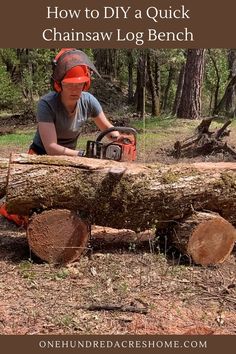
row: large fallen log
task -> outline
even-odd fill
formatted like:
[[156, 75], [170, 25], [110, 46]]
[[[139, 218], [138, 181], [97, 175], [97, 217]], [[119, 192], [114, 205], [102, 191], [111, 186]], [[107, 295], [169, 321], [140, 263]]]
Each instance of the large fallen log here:
[[158, 164], [154, 165], [148, 165], [82, 158], [73, 158], [42, 156], [34, 156], [23, 154], [12, 156], [9, 166], [7, 192], [7, 205], [9, 212], [25, 215], [29, 215], [36, 210], [43, 210], [57, 208], [76, 210], [82, 218], [89, 219], [92, 224], [117, 228], [124, 228], [137, 231], [149, 229], [160, 222], [183, 219], [191, 215], [193, 210], [199, 211], [208, 210], [216, 212], [232, 223], [236, 223], [236, 163], [209, 163], [165, 165]]
[[[195, 262], [201, 264], [215, 264], [223, 262], [231, 251], [235, 240], [235, 228], [229, 223], [236, 224], [236, 163], [220, 163], [216, 164], [204, 163], [166, 166], [160, 164], [148, 165], [81, 158], [73, 158], [42, 156], [33, 156], [22, 154], [12, 156], [9, 166], [6, 195], [8, 212], [24, 215], [31, 215], [35, 212], [42, 213], [35, 217], [35, 223], [31, 225], [31, 235], [28, 230], [29, 242], [33, 250], [41, 257], [37, 249], [41, 247], [40, 243], [41, 237], [37, 236], [40, 230], [41, 215], [45, 215], [42, 211], [53, 209], [65, 209], [75, 211], [78, 218], [87, 224], [93, 224], [121, 229], [130, 229], [138, 232], [156, 227], [162, 228], [174, 223], [181, 225], [188, 224], [188, 228], [180, 226], [176, 236], [179, 242], [179, 248], [185, 253], [193, 257]], [[50, 212], [54, 225], [50, 233], [51, 218], [44, 219], [42, 225], [48, 222], [49, 226], [43, 236], [45, 240], [51, 237], [57, 239], [57, 222], [53, 214], [58, 212], [55, 210]], [[69, 233], [73, 234], [77, 224], [70, 220], [69, 231], [67, 239], [71, 248], [85, 247], [85, 241], [80, 245], [71, 243], [71, 238]], [[218, 217], [208, 216], [202, 218], [202, 211], [209, 211], [219, 213]], [[67, 259], [72, 260], [76, 259], [72, 251]], [[87, 239], [87, 232], [85, 228], [82, 241]], [[64, 222], [58, 218], [58, 227]], [[214, 244], [214, 257], [209, 257], [213, 249]], [[49, 260], [47, 251], [43, 259]], [[33, 246], [31, 239], [37, 240]], [[54, 260], [61, 255], [56, 254]], [[59, 236], [63, 239], [63, 233]]]

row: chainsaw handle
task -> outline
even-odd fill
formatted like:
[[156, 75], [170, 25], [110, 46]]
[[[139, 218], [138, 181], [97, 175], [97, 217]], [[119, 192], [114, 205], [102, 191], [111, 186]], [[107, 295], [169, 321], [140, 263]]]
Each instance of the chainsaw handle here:
[[134, 128], [128, 127], [111, 127], [101, 132], [98, 136], [96, 140], [96, 142], [100, 142], [103, 138], [105, 136], [111, 132], [113, 131], [117, 131], [123, 133], [131, 133], [134, 137], [136, 139], [137, 132]]

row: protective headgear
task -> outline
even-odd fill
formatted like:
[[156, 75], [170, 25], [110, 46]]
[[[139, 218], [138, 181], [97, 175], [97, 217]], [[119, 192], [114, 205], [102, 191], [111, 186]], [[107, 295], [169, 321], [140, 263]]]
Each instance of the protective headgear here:
[[81, 51], [74, 48], [63, 48], [57, 55], [53, 61], [53, 73], [52, 77], [53, 81], [53, 87], [56, 92], [61, 92], [61, 82], [76, 83], [84, 83], [83, 91], [87, 91], [89, 89], [91, 81], [91, 71], [95, 72], [99, 76], [100, 76], [97, 70], [94, 65], [89, 59], [85, 53]]

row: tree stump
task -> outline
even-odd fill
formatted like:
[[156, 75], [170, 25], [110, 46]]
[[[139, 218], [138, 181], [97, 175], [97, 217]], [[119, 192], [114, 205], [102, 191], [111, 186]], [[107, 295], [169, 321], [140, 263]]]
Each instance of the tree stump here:
[[39, 258], [50, 263], [57, 264], [63, 264], [77, 260], [85, 249], [89, 236], [89, 227], [75, 212], [64, 209], [56, 209], [45, 211], [39, 214], [34, 214], [30, 220], [27, 230], [27, 236], [30, 248]]
[[227, 127], [231, 124], [230, 120], [226, 121], [221, 128], [215, 131], [209, 131], [210, 126], [214, 118], [204, 118], [197, 128], [194, 135], [182, 141], [176, 141], [174, 145], [174, 149], [171, 151], [171, 155], [178, 159], [179, 158], [184, 157], [191, 158], [199, 156], [215, 155], [216, 154], [221, 153], [225, 154], [223, 156], [230, 158], [230, 160], [236, 160], [236, 151], [234, 147], [226, 143], [223, 139], [230, 134], [230, 130], [227, 130]]
[[236, 229], [226, 220], [217, 214], [202, 212], [196, 212], [183, 222], [181, 223], [175, 228], [173, 237], [175, 246], [184, 254], [188, 255], [193, 259], [194, 263], [204, 265], [213, 265], [223, 263], [230, 254], [234, 246], [236, 239]]

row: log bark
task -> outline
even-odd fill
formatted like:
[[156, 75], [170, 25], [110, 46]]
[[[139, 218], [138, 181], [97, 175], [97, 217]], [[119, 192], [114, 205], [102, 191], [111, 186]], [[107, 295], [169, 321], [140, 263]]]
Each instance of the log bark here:
[[136, 231], [149, 229], [161, 222], [168, 222], [172, 220], [181, 220], [192, 214], [193, 209], [197, 211], [208, 210], [217, 212], [231, 223], [236, 223], [236, 163], [218, 163], [178, 164], [169, 166], [160, 164], [148, 165], [82, 158], [73, 158], [42, 156], [36, 156], [23, 154], [12, 156], [9, 172], [7, 191], [7, 207], [9, 212], [24, 215], [30, 215], [33, 211], [57, 208], [64, 208], [77, 211], [82, 219], [89, 219], [92, 224]]
[[89, 227], [85, 222], [81, 220], [75, 212], [67, 210], [48, 210], [50, 211], [45, 211], [40, 214], [33, 215], [28, 225], [27, 234], [28, 242], [31, 250], [41, 259], [53, 264], [63, 264], [77, 260], [85, 249], [89, 238]]
[[236, 239], [236, 229], [226, 220], [217, 214], [202, 212], [193, 213], [193, 214], [183, 222], [180, 223], [174, 230], [173, 237], [174, 243], [182, 252], [182, 253], [190, 256], [196, 264], [207, 265], [219, 264], [224, 262], [231, 252], [234, 246]]

